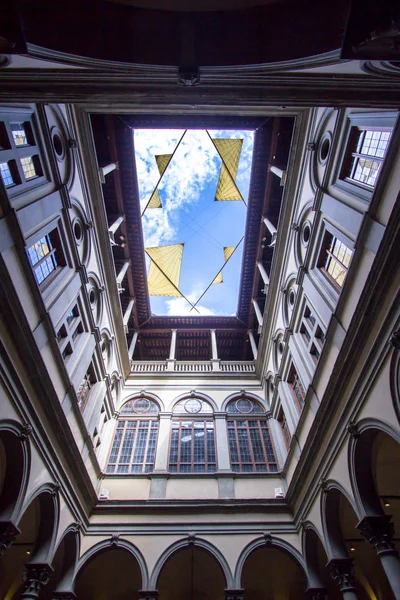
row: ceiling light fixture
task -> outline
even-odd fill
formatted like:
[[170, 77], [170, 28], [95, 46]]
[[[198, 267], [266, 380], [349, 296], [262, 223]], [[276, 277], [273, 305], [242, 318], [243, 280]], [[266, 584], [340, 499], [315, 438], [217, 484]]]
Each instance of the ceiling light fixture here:
[[390, 504], [388, 500], [384, 499], [384, 506], [386, 507], [390, 507]]
[[351, 552], [355, 552], [355, 547], [353, 546], [351, 546], [350, 549]]

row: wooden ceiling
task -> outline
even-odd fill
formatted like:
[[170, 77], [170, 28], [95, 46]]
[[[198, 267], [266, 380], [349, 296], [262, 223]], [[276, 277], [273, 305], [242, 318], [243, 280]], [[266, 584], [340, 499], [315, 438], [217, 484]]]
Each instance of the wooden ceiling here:
[[[177, 329], [176, 359], [181, 360], [209, 360], [212, 354], [210, 329], [216, 330], [219, 359], [225, 360], [249, 360], [253, 359], [248, 338], [248, 329], [257, 330], [252, 301], [253, 295], [260, 296], [259, 300], [261, 308], [266, 297], [261, 294], [260, 274], [256, 266], [256, 260], [264, 260], [269, 273], [273, 250], [261, 242], [266, 230], [261, 218], [266, 215], [274, 224], [278, 225], [282, 191], [278, 178], [267, 171], [267, 167], [270, 162], [284, 168], [287, 163], [294, 120], [290, 118], [204, 117], [175, 117], [114, 115], [92, 114], [91, 119], [99, 167], [117, 161], [120, 168], [106, 177], [106, 182], [103, 186], [103, 194], [108, 221], [110, 226], [120, 214], [125, 214], [126, 218], [116, 236], [118, 242], [125, 244], [124, 248], [118, 245], [112, 247], [117, 274], [127, 259], [132, 262], [123, 284], [124, 290], [120, 295], [122, 311], [126, 309], [130, 298], [136, 298], [133, 316], [129, 322], [130, 338], [135, 328], [140, 330], [133, 359], [148, 360], [163, 360], [168, 359], [172, 329]], [[172, 317], [152, 315], [149, 302], [138, 187], [134, 153], [133, 130], [135, 128], [180, 128], [203, 129], [207, 128], [248, 129], [256, 130], [254, 144], [242, 268], [237, 316], [227, 317]]]

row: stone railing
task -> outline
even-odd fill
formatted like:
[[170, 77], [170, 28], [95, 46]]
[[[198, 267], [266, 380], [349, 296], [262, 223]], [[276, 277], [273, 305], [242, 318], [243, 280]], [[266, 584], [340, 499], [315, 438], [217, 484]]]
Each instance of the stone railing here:
[[255, 373], [255, 361], [179, 361], [131, 361], [131, 373], [153, 374], [170, 372], [171, 373], [223, 373], [232, 374]]

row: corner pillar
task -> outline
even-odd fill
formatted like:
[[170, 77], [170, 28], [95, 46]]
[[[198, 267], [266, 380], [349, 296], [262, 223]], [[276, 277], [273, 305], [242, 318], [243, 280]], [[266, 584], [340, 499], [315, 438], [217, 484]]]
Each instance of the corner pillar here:
[[344, 558], [340, 559], [331, 559], [326, 565], [332, 578], [338, 585], [344, 600], [358, 600], [355, 585], [353, 559], [349, 558]]
[[394, 534], [394, 526], [389, 515], [379, 515], [375, 516], [368, 516], [362, 519], [356, 527], [367, 542], [373, 545], [380, 560], [395, 598], [400, 600], [400, 565], [399, 556], [392, 543], [392, 539]]
[[171, 337], [170, 348], [169, 357], [167, 361], [167, 371], [174, 371], [175, 369], [175, 362], [176, 348], [177, 332], [176, 328], [171, 330], [172, 334]]

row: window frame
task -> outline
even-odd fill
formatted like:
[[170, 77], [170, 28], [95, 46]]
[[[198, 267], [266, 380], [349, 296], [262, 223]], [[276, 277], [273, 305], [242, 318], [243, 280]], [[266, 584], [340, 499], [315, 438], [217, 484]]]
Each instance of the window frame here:
[[[325, 344], [326, 331], [317, 313], [305, 295], [304, 297], [298, 327], [298, 332], [303, 344], [307, 351], [307, 356], [310, 356], [310, 361], [315, 367], [318, 363]], [[311, 314], [314, 319], [314, 324], [310, 318]], [[305, 314], [308, 310], [309, 314]]]
[[[349, 247], [343, 238], [345, 236], [340, 236], [338, 231], [334, 231], [331, 226], [325, 226], [318, 254], [317, 267], [324, 276], [334, 287], [339, 294], [344, 286], [354, 253], [354, 247]], [[336, 241], [337, 241], [345, 247], [351, 254], [349, 264], [345, 265], [330, 249], [332, 246], [332, 240], [334, 245]], [[343, 267], [344, 275], [342, 285], [337, 281], [325, 266], [326, 264], [328, 255], [330, 255], [330, 260], [337, 264], [339, 264]]]
[[290, 431], [286, 415], [284, 411], [282, 406], [281, 406], [278, 413], [277, 420], [279, 424], [284, 442], [287, 452], [290, 449], [291, 443], [293, 437]]
[[[269, 419], [263, 406], [251, 398], [241, 397], [232, 399], [227, 406], [226, 419], [226, 428], [231, 469], [236, 474], [243, 474], [250, 475], [261, 474], [265, 475], [270, 473], [275, 474], [279, 472], [279, 467], [277, 455], [269, 423]], [[246, 399], [257, 405], [262, 411], [245, 413], [237, 412], [229, 412], [228, 408], [230, 404], [235, 404], [241, 399]], [[255, 460], [255, 451], [251, 433], [252, 429], [258, 431], [263, 454], [263, 462]], [[269, 442], [271, 446], [275, 461], [269, 460], [267, 447], [263, 434], [263, 427], [268, 432]], [[232, 456], [230, 430], [234, 433], [236, 452], [238, 460], [234, 461]], [[246, 430], [246, 449], [242, 448], [241, 443], [243, 439], [239, 439], [239, 430]], [[241, 460], [244, 449], [251, 458], [250, 461]], [[257, 466], [265, 465], [266, 470], [257, 470]], [[245, 427], [237, 427], [238, 422], [245, 423]], [[252, 470], [243, 470], [245, 465], [251, 466]], [[250, 427], [249, 422], [257, 423], [257, 427]], [[235, 464], [239, 467], [237, 471], [234, 467]]]
[[345, 115], [345, 122], [343, 128], [342, 142], [338, 149], [336, 156], [336, 165], [333, 171], [332, 185], [353, 196], [356, 196], [364, 202], [369, 203], [379, 183], [380, 173], [387, 156], [391, 142], [390, 140], [374, 187], [369, 186], [345, 176], [345, 171], [351, 157], [354, 138], [354, 132], [356, 129], [383, 130], [391, 130], [393, 131], [398, 117], [398, 113], [393, 111], [389, 112], [350, 112]]
[[[306, 395], [306, 389], [303, 383], [293, 362], [292, 362], [289, 368], [289, 372], [287, 378], [287, 383], [288, 383], [293, 401], [300, 415], [304, 407]], [[295, 383], [297, 383], [301, 392], [298, 396], [295, 389]], [[300, 394], [300, 399], [298, 398]], [[293, 383], [293, 379], [295, 380]]]
[[[119, 414], [106, 462], [105, 473], [106, 476], [125, 476], [149, 475], [154, 471], [160, 425], [160, 408], [154, 400], [150, 398], [145, 398], [157, 405], [158, 412], [148, 413], [135, 413], [124, 415]], [[134, 463], [133, 460], [137, 446], [140, 428], [140, 423], [147, 423], [145, 446], [141, 463], [138, 462]], [[128, 462], [120, 464], [120, 460], [124, 444], [128, 431], [134, 432], [134, 436]], [[115, 461], [110, 465], [110, 459], [113, 452], [116, 436], [119, 429], [122, 432], [119, 440], [119, 444]], [[154, 446], [153, 460], [150, 464], [147, 460], [149, 449]], [[133, 464], [142, 466], [140, 471], [131, 471]], [[134, 402], [142, 398], [132, 398], [123, 404], [122, 408], [130, 402]], [[127, 472], [118, 472], [117, 469], [122, 466], [127, 468]], [[151, 439], [151, 433], [156, 431], [154, 442]], [[128, 423], [135, 422], [135, 427], [129, 427]], [[114, 467], [114, 472], [109, 471], [109, 466]], [[124, 422], [123, 428], [119, 427], [120, 422]], [[145, 470], [149, 464], [150, 468]], [[156, 428], [153, 424], [157, 424]]]
[[[11, 166], [11, 175], [15, 183], [5, 186], [2, 176], [0, 178], [7, 194], [10, 199], [27, 191], [38, 187], [49, 181], [48, 175], [46, 171], [47, 167], [44, 153], [41, 146], [41, 139], [39, 133], [39, 129], [36, 124], [36, 117], [35, 112], [31, 109], [21, 109], [12, 111], [6, 107], [0, 110], [0, 137], [1, 141], [0, 150], [0, 163], [6, 163]], [[16, 144], [12, 126], [15, 124], [21, 124], [26, 127], [27, 144]], [[37, 174], [32, 177], [26, 177], [21, 161], [21, 159], [31, 157]]]
[[[85, 324], [84, 314], [82, 305], [79, 295], [69, 306], [62, 319], [58, 324], [56, 330], [56, 337], [59, 349], [65, 365], [69, 367], [73, 358], [77, 355], [85, 337], [84, 333], [88, 333]], [[71, 313], [76, 309], [79, 315], [75, 315], [72, 321], [68, 323], [68, 319]], [[65, 357], [63, 355], [64, 351], [70, 346], [70, 350]], [[64, 329], [64, 334], [59, 338], [59, 333]], [[76, 336], [73, 335], [78, 332]]]

